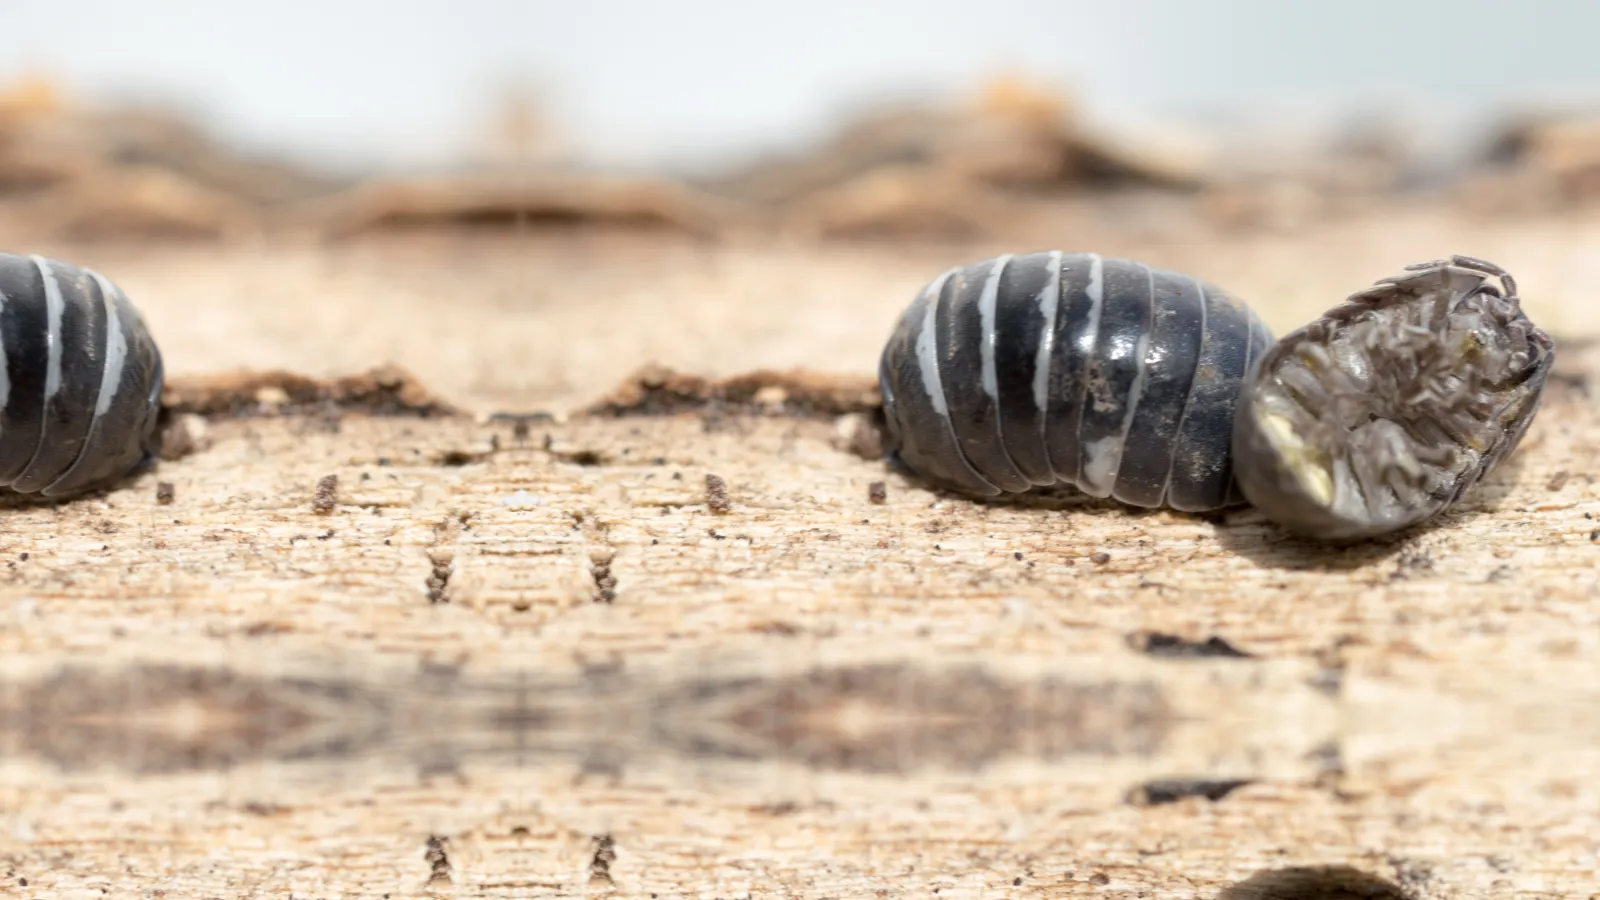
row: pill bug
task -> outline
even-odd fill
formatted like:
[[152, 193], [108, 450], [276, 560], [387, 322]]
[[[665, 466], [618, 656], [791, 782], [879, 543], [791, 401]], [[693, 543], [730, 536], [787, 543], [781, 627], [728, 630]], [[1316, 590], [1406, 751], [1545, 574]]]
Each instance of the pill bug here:
[[1553, 341], [1524, 315], [1514, 279], [1498, 265], [1456, 255], [1450, 259], [1416, 264], [1355, 294], [1315, 322], [1283, 338], [1262, 360], [1257, 379], [1247, 388], [1236, 423], [1235, 451], [1242, 491], [1254, 506], [1292, 532], [1331, 541], [1355, 540], [1397, 531], [1425, 521], [1454, 503], [1515, 449], [1534, 417], [1556, 354]]
[[138, 311], [120, 289], [97, 272], [41, 256], [0, 253], [0, 487], [18, 494], [58, 499], [109, 485], [155, 457], [156, 426], [163, 383], [162, 356]]
[[932, 483], [966, 494], [993, 497], [1063, 483], [1095, 497], [1111, 497], [1133, 506], [1207, 511], [1242, 502], [1233, 478], [1230, 446], [1235, 406], [1246, 377], [1273, 341], [1268, 328], [1247, 305], [1223, 290], [1196, 278], [1131, 260], [1057, 251], [1001, 256], [949, 270], [927, 285], [900, 317], [881, 354], [879, 373], [890, 457]]

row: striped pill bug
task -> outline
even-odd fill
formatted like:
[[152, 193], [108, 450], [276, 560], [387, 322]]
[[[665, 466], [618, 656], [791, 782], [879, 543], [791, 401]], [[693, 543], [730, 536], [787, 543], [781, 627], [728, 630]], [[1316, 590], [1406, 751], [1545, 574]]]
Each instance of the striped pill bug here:
[[95, 271], [39, 256], [0, 253], [0, 488], [19, 494], [58, 499], [105, 487], [153, 460], [157, 450], [157, 423], [163, 384], [162, 357], [141, 316], [120, 288]]
[[1064, 483], [1094, 497], [1111, 497], [1132, 506], [1202, 512], [1243, 502], [1234, 479], [1231, 449], [1236, 403], [1248, 376], [1274, 341], [1269, 329], [1246, 304], [1222, 289], [1191, 276], [1130, 260], [1058, 251], [1001, 256], [949, 270], [927, 286], [900, 317], [882, 352], [879, 369], [889, 455], [906, 469], [939, 486], [970, 495], [993, 497]]
[[1349, 541], [1378, 536], [1422, 523], [1455, 503], [1512, 452], [1530, 426], [1555, 359], [1555, 344], [1523, 312], [1514, 279], [1497, 265], [1467, 256], [1414, 265], [1355, 294], [1313, 323], [1284, 337], [1266, 356], [1240, 404], [1234, 447], [1242, 490], [1252, 504], [1289, 531], [1328, 541]]

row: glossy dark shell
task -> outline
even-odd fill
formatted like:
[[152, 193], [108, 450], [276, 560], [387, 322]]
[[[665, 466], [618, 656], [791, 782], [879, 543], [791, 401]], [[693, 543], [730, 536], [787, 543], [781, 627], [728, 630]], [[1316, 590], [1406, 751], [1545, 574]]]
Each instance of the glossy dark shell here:
[[971, 495], [994, 496], [1063, 483], [1135, 506], [1205, 512], [1242, 501], [1233, 481], [1231, 445], [1235, 407], [1244, 381], [1273, 340], [1267, 327], [1242, 301], [1193, 277], [1131, 261], [1081, 253], [1043, 252], [999, 257], [951, 270], [929, 285], [903, 313], [880, 358], [880, 378], [892, 454], [909, 469], [935, 484]]
[[1235, 442], [1241, 488], [1251, 503], [1287, 530], [1323, 541], [1352, 541], [1390, 533], [1422, 523], [1456, 503], [1515, 449], [1533, 420], [1555, 358], [1555, 343], [1523, 314], [1512, 278], [1494, 264], [1465, 257], [1422, 264], [1355, 294], [1310, 325], [1284, 337], [1266, 357], [1241, 403]]
[[111, 484], [156, 455], [156, 427], [163, 380], [162, 357], [141, 316], [121, 290], [96, 272], [38, 256], [0, 254], [0, 489], [58, 499]]

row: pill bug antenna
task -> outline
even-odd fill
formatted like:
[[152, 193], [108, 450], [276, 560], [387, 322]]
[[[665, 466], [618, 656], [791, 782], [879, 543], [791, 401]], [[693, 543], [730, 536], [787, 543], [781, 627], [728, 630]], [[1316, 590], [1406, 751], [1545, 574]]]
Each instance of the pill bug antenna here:
[[1515, 300], [1519, 299], [1518, 287], [1513, 276], [1504, 268], [1491, 262], [1474, 257], [1458, 254], [1445, 259], [1411, 264], [1404, 267], [1406, 271], [1424, 271], [1451, 265], [1475, 271], [1498, 278], [1501, 283], [1500, 293], [1507, 299]]

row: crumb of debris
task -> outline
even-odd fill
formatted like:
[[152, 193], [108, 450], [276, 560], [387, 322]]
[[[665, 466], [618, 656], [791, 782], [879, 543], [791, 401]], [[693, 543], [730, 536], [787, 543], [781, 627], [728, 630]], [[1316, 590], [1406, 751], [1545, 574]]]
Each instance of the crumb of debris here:
[[452, 866], [449, 860], [446, 850], [448, 839], [440, 836], [429, 836], [426, 843], [426, 850], [424, 860], [430, 867], [429, 884], [450, 884], [452, 880]]
[[1096, 551], [1090, 555], [1091, 562], [1102, 565], [1108, 563], [1111, 559], [1110, 554], [1104, 551]]
[[1547, 490], [1553, 492], [1561, 490], [1567, 482], [1570, 474], [1564, 469], [1553, 474], [1549, 479], [1546, 486]]
[[887, 498], [887, 487], [885, 481], [874, 481], [868, 485], [868, 498], [871, 503], [876, 504], [882, 504], [886, 502]]
[[255, 401], [262, 407], [269, 410], [276, 410], [288, 404], [290, 400], [289, 394], [281, 386], [268, 384], [258, 388], [253, 395]]
[[1435, 570], [1435, 562], [1428, 550], [1424, 548], [1412, 548], [1401, 552], [1396, 559], [1396, 566], [1394, 572], [1390, 574], [1391, 579], [1398, 579], [1407, 578], [1414, 574], [1424, 575]]
[[454, 552], [447, 548], [437, 548], [429, 552], [431, 567], [430, 573], [425, 583], [429, 602], [435, 604], [448, 602], [446, 590], [453, 572]]
[[609, 885], [614, 883], [610, 868], [611, 864], [616, 861], [615, 842], [610, 834], [593, 837], [594, 852], [590, 866], [590, 885]]
[[164, 481], [157, 484], [155, 498], [157, 503], [163, 505], [171, 504], [175, 498], [175, 487], [173, 483]]
[[174, 416], [162, 431], [159, 455], [164, 460], [173, 461], [207, 448], [209, 444], [206, 421], [201, 417], [190, 413]]
[[314, 511], [325, 514], [330, 512], [335, 508], [337, 487], [338, 482], [337, 475], [331, 474], [322, 477], [317, 483], [313, 506]]
[[884, 437], [881, 419], [881, 409], [873, 413], [859, 412], [847, 414], [836, 419], [833, 444], [836, 448], [868, 460], [878, 460], [884, 456]]
[[591, 551], [591, 573], [597, 589], [595, 597], [596, 602], [611, 603], [616, 599], [617, 580], [611, 569], [611, 565], [615, 551], [608, 547]]
[[781, 385], [774, 384], [764, 386], [758, 389], [752, 397], [752, 402], [758, 406], [775, 411], [781, 412], [782, 408], [788, 397], [788, 391]]
[[731, 501], [728, 495], [725, 480], [714, 474], [706, 474], [707, 501], [708, 507], [713, 513], [724, 514], [730, 511], [732, 507]]

